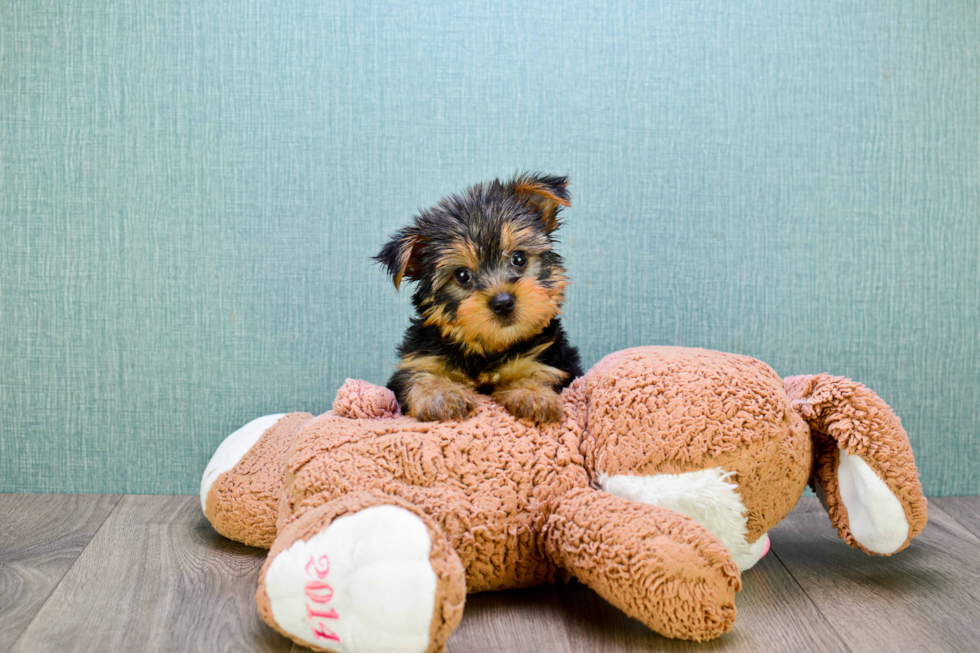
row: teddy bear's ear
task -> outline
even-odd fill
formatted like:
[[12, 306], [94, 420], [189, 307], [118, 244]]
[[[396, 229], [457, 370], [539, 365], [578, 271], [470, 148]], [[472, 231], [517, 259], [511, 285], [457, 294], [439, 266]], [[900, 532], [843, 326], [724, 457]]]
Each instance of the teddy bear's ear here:
[[412, 225], [398, 231], [373, 259], [382, 264], [398, 290], [403, 277], [416, 278], [421, 272], [421, 258], [425, 244], [425, 239], [417, 225]]
[[798, 376], [785, 379], [785, 386], [793, 407], [810, 427], [815, 449], [813, 476], [819, 485], [816, 490], [840, 536], [849, 545], [871, 554], [890, 555], [906, 547], [927, 523], [927, 507], [910, 443], [898, 417], [876, 393], [861, 384], [842, 377], [820, 374], [812, 376]]
[[521, 201], [535, 209], [541, 214], [543, 223], [548, 232], [553, 231], [559, 227], [558, 213], [562, 207], [570, 207], [570, 196], [567, 190], [569, 180], [567, 176], [520, 174], [509, 185], [512, 191]]

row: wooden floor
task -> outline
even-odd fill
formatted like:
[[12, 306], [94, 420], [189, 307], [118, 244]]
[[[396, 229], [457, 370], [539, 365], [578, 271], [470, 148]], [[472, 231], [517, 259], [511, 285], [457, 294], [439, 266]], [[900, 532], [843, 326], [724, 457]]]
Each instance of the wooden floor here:
[[[700, 644], [663, 639], [617, 611], [585, 587], [575, 584], [469, 596], [465, 616], [449, 643], [451, 653], [495, 651], [546, 653], [652, 651], [980, 651], [980, 497], [931, 499], [929, 526], [906, 550], [891, 558], [871, 558], [840, 543], [816, 500], [807, 498], [771, 534], [772, 552], [743, 577], [744, 590], [737, 597], [738, 617], [734, 631], [713, 642]], [[304, 651], [265, 626], [254, 608], [253, 593], [265, 552], [228, 541], [216, 534], [202, 515], [198, 497], [35, 495], [0, 494], [0, 650], [20, 653], [86, 651]]]

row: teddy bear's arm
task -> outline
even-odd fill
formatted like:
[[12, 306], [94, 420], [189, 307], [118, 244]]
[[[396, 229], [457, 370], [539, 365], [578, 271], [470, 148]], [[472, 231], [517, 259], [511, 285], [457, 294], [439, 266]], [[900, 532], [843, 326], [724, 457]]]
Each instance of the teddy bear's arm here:
[[731, 629], [735, 619], [734, 595], [740, 588], [740, 573], [724, 545], [696, 522], [674, 511], [627, 500], [604, 492], [583, 488], [570, 491], [560, 499], [545, 528], [545, 548], [552, 560], [627, 614], [639, 620], [655, 631], [668, 637], [701, 641], [717, 637]]
[[300, 430], [313, 417], [308, 412], [264, 416], [254, 420], [226, 438], [212, 457], [202, 477], [201, 493], [202, 509], [216, 531], [228, 538], [253, 546], [268, 548], [275, 538], [279, 504], [285, 480], [284, 470], [290, 448]]
[[842, 539], [852, 546], [870, 554], [889, 555], [903, 549], [923, 528], [927, 520], [927, 510], [910, 443], [898, 417], [882, 399], [865, 386], [845, 378], [820, 374], [786, 378], [785, 383], [792, 405], [810, 426], [815, 448], [814, 478], [819, 485], [816, 489]]

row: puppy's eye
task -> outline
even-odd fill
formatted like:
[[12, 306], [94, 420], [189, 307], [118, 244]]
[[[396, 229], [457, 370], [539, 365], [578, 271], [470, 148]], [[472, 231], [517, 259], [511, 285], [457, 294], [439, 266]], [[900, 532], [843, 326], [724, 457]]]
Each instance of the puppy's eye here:
[[455, 280], [461, 285], [465, 285], [469, 283], [472, 277], [470, 272], [465, 268], [459, 268], [455, 271], [454, 276]]
[[515, 267], [522, 268], [526, 265], [527, 259], [525, 253], [521, 251], [515, 251], [511, 256], [511, 262]]

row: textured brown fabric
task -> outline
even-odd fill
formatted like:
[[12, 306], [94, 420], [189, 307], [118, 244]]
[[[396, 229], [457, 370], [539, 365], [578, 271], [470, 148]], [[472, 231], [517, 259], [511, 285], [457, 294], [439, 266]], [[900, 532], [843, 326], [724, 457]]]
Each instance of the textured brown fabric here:
[[[817, 474], [828, 490], [830, 514], [846, 540], [849, 535], [835, 483], [836, 463], [825, 459], [838, 445], [863, 456], [905, 505], [913, 537], [921, 529], [926, 513], [909, 444], [895, 415], [869, 389], [825, 375], [783, 382], [767, 365], [747, 357], [695, 349], [644, 347], [612, 353], [564, 390], [562, 422], [539, 427], [515, 418], [488, 397], [479, 396], [472, 417], [460, 422], [420, 422], [400, 414], [388, 389], [350, 380], [340, 389], [332, 411], [315, 418], [296, 417], [289, 428], [273, 427], [261, 439], [281, 437], [292, 445], [258, 444], [234, 471], [238, 490], [223, 493], [222, 519], [246, 522], [235, 529], [225, 523], [223, 533], [261, 532], [268, 542], [270, 516], [280, 533], [270, 554], [271, 561], [290, 538], [307, 537], [339, 515], [379, 500], [405, 506], [426, 517], [434, 543], [434, 565], [458, 559], [469, 592], [528, 586], [552, 581], [570, 571], [616, 605], [668, 637], [708, 639], [730, 629], [735, 615], [732, 597], [739, 588], [739, 573], [728, 551], [708, 530], [678, 513], [613, 497], [595, 489], [600, 474], [671, 474], [720, 467], [729, 472], [746, 509], [750, 543], [780, 521], [798, 501], [818, 457]], [[462, 607], [450, 582], [432, 641], [444, 642]], [[246, 482], [264, 487], [262, 501], [245, 500]], [[267, 456], [270, 475], [284, 480], [258, 482]], [[281, 489], [278, 504], [272, 499], [276, 487]]]
[[625, 613], [665, 636], [698, 641], [715, 638], [731, 629], [736, 615], [734, 596], [741, 588], [739, 571], [725, 547], [706, 530], [691, 520], [673, 511], [634, 502], [602, 492], [580, 489], [567, 493], [557, 505], [545, 527], [547, 551], [554, 561]]
[[672, 474], [719, 467], [735, 473], [731, 481], [737, 486], [748, 514], [748, 542], [753, 542], [791, 512], [810, 477], [811, 439], [805, 422], [791, 409], [783, 382], [768, 365], [748, 357], [705, 350], [670, 347], [643, 347], [620, 351], [601, 360], [582, 380], [588, 408], [588, 435], [583, 446], [590, 468], [597, 473], [637, 475]]
[[436, 577], [436, 590], [433, 616], [430, 628], [430, 644], [425, 653], [438, 653], [444, 650], [446, 641], [461, 619], [466, 596], [465, 573], [459, 558], [444, 536], [441, 529], [426, 514], [410, 504], [379, 492], [354, 492], [306, 512], [287, 526], [276, 540], [261, 571], [256, 596], [256, 601], [260, 614], [269, 625], [285, 636], [302, 645], [319, 651], [330, 651], [294, 637], [280, 628], [273, 617], [270, 600], [265, 590], [265, 577], [275, 557], [298, 540], [306, 540], [321, 531], [338, 518], [373, 506], [391, 505], [403, 508], [418, 516], [426, 525], [431, 544], [429, 560]]
[[252, 546], [267, 548], [271, 546], [277, 534], [277, 514], [286, 479], [284, 471], [290, 448], [301, 427], [313, 417], [308, 413], [292, 413], [282, 417], [268, 429], [234, 467], [217, 477], [207, 496], [205, 514], [217, 532], [230, 539]]
[[362, 380], [348, 379], [338, 391], [332, 407], [335, 414], [342, 417], [353, 418], [391, 418], [401, 416], [401, 411], [394, 394], [383, 388]]
[[861, 457], [899, 500], [904, 509], [909, 526], [908, 538], [898, 550], [904, 549], [914, 537], [920, 533], [927, 521], [927, 501], [923, 495], [912, 450], [906, 433], [897, 415], [872, 391], [861, 384], [846, 378], [820, 374], [820, 375], [788, 377], [785, 382], [794, 407], [809, 424], [814, 438], [816, 453], [813, 475], [822, 490], [821, 498], [839, 535], [849, 545], [873, 555], [879, 555], [860, 545], [851, 535], [846, 509], [840, 497], [837, 476], [840, 449]]
[[467, 569], [467, 584], [471, 592], [536, 585], [553, 579], [554, 567], [540, 548], [540, 532], [547, 515], [546, 504], [569, 488], [589, 485], [575, 432], [556, 424], [540, 429], [530, 423], [517, 420], [490, 399], [482, 395], [472, 417], [462, 422], [419, 422], [409, 417], [385, 419], [348, 419], [329, 412], [308, 422], [298, 437], [287, 467], [286, 497], [280, 516], [281, 529], [306, 511], [351, 492], [373, 490], [397, 497], [421, 509], [439, 523]]

